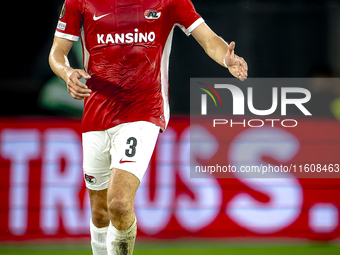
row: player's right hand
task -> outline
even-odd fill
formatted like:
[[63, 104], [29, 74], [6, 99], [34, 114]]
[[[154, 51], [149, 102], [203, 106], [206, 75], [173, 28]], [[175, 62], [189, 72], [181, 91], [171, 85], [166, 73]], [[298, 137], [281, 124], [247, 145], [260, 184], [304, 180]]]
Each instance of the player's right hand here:
[[70, 95], [75, 99], [79, 100], [83, 100], [85, 98], [90, 96], [91, 91], [86, 85], [79, 81], [80, 78], [90, 79], [91, 77], [88, 73], [81, 69], [74, 69], [68, 74], [68, 78], [66, 82], [67, 86], [67, 90]]

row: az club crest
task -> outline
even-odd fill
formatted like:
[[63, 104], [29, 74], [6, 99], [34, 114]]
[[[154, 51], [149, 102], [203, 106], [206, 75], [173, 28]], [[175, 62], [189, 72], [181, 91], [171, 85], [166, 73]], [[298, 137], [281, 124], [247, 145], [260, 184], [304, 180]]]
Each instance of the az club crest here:
[[160, 18], [161, 14], [161, 12], [158, 12], [154, 10], [146, 10], [144, 13], [145, 18], [148, 19], [156, 19]]
[[93, 176], [91, 176], [87, 174], [85, 174], [85, 179], [87, 183], [91, 184], [95, 184], [96, 182], [96, 178]]

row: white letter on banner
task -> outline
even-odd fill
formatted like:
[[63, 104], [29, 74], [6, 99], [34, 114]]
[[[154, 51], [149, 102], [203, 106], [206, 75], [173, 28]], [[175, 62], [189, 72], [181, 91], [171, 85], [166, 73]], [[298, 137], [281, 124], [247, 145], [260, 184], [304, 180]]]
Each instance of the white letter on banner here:
[[37, 159], [39, 156], [39, 131], [35, 129], [4, 129], [1, 133], [1, 153], [2, 157], [11, 161], [10, 174], [9, 201], [9, 231], [14, 235], [24, 235], [27, 229], [28, 205], [28, 197], [29, 189], [28, 191], [29, 171], [29, 161], [32, 159]]
[[175, 185], [174, 154], [177, 133], [169, 126], [166, 132], [159, 136], [155, 154], [156, 160], [156, 171], [155, 196], [153, 201], [150, 200], [150, 189], [154, 187], [150, 187], [150, 169], [147, 170], [140, 186], [137, 192], [135, 202], [135, 211], [138, 221], [138, 226], [142, 232], [152, 235], [152, 234], [156, 234], [163, 230], [167, 226], [172, 214], [172, 207], [174, 203], [175, 193], [176, 189]]
[[[199, 165], [194, 159], [190, 160], [190, 154], [196, 156], [202, 159], [208, 160], [212, 158], [218, 150], [219, 146], [217, 139], [207, 130], [203, 126], [195, 125], [187, 128], [182, 132], [180, 142], [181, 140], [178, 157], [180, 160], [180, 169], [179, 173], [180, 177], [185, 184], [194, 194], [195, 198], [194, 200], [187, 194], [181, 194], [178, 196], [177, 205], [175, 213], [176, 218], [183, 228], [191, 232], [196, 232], [211, 224], [219, 214], [222, 201], [222, 190], [217, 180], [207, 173], [207, 178], [190, 178], [190, 164]], [[191, 153], [190, 152], [190, 129], [192, 141], [197, 139], [197, 141], [201, 140], [202, 142], [191, 147]]]
[[[287, 227], [295, 221], [299, 216], [301, 211], [303, 196], [302, 188], [297, 179], [291, 173], [273, 172], [259, 173], [245, 172], [241, 173], [235, 172], [234, 174], [239, 180], [252, 189], [262, 193], [269, 197], [269, 202], [264, 203], [256, 200], [246, 192], [241, 192], [231, 199], [227, 205], [226, 214], [237, 224], [253, 232], [263, 234], [275, 233]], [[262, 159], [264, 155], [273, 158], [281, 163], [287, 163], [298, 153], [300, 146], [299, 140], [293, 135], [287, 131], [281, 128], [264, 127], [260, 129], [248, 129], [237, 135], [231, 143], [229, 148], [228, 157], [230, 163], [240, 169], [241, 166], [255, 166], [268, 165]]]
[[[64, 227], [67, 233], [74, 234], [88, 233], [87, 228], [89, 224], [90, 214], [90, 209], [86, 208], [82, 212], [80, 205], [78, 194], [83, 184], [82, 159], [82, 151], [80, 138], [74, 130], [70, 129], [48, 129], [45, 134], [45, 147], [43, 160], [42, 175], [41, 210], [40, 224], [43, 233], [52, 235], [57, 233], [59, 229], [59, 208], [61, 211], [62, 219]], [[65, 168], [62, 172], [61, 165], [61, 159], [65, 159]], [[90, 204], [84, 203], [88, 206]]]

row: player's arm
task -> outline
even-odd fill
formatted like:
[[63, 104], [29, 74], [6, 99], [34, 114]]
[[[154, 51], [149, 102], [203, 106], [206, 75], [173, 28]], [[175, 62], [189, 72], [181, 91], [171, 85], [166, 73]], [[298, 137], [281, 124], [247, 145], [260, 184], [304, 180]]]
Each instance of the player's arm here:
[[82, 69], [74, 69], [70, 67], [69, 62], [67, 56], [73, 44], [73, 41], [57, 37], [55, 37], [50, 53], [49, 58], [49, 62], [50, 66], [54, 73], [60, 77], [66, 82], [68, 91], [71, 96], [76, 99], [81, 100], [90, 95], [91, 90], [84, 84], [78, 80], [82, 78], [89, 79], [92, 77]]
[[192, 35], [210, 57], [218, 63], [223, 66], [226, 64], [231, 74], [242, 81], [247, 78], [247, 73], [248, 69], [247, 64], [244, 59], [234, 54], [235, 42], [232, 42], [228, 45], [222, 38], [218, 36], [204, 23], [202, 23], [195, 29], [191, 33]]

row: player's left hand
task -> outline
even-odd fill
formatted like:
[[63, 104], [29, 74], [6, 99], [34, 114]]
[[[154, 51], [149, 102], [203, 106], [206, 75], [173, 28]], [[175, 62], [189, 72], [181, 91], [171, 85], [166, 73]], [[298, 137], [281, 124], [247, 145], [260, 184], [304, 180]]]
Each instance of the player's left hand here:
[[229, 45], [229, 49], [225, 57], [225, 62], [231, 74], [235, 77], [243, 81], [247, 78], [248, 75], [247, 70], [248, 72], [248, 68], [247, 64], [244, 59], [240, 57], [235, 54], [234, 53], [235, 46], [235, 42], [231, 42]]

